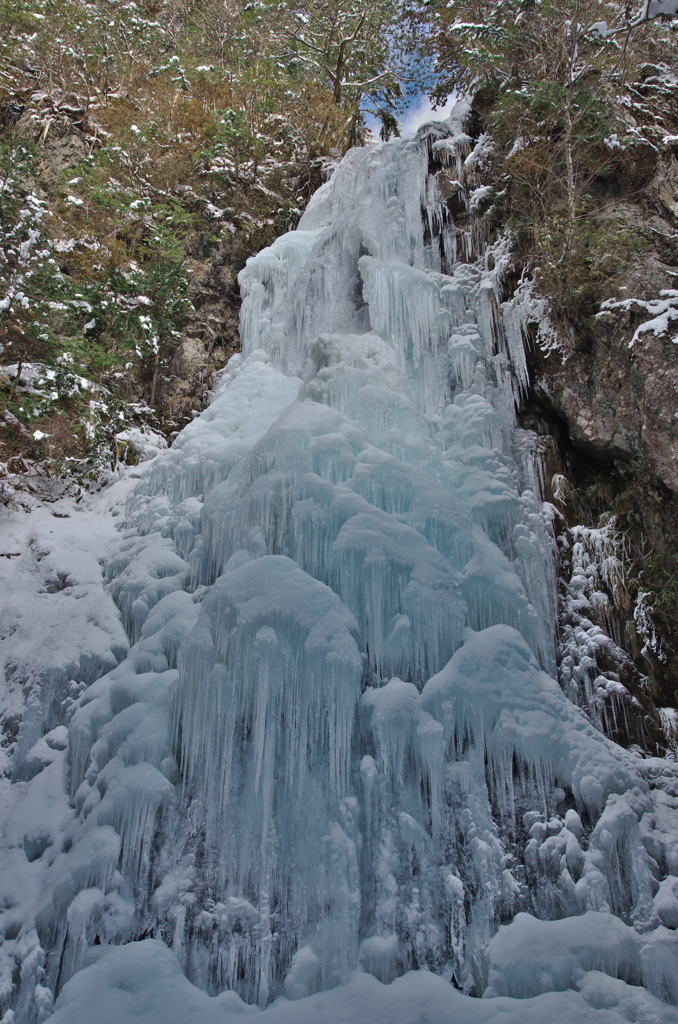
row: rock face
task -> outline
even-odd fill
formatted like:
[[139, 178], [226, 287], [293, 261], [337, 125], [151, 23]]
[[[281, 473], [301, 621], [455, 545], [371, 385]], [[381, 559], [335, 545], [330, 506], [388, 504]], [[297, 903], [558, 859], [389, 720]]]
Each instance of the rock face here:
[[86, 157], [90, 148], [81, 127], [84, 109], [74, 106], [68, 107], [44, 121], [39, 119], [34, 112], [23, 112], [17, 123], [18, 132], [33, 143], [41, 146], [41, 157], [38, 167], [40, 182], [45, 188], [50, 189], [58, 182], [62, 173], [75, 166]]
[[573, 445], [592, 460], [603, 464], [618, 460], [654, 475], [671, 492], [678, 490], [678, 345], [667, 333], [658, 336], [649, 331], [632, 341], [638, 320], [633, 309], [619, 311], [604, 311], [597, 316], [590, 327], [592, 336], [588, 350], [562, 354], [554, 353], [547, 359], [533, 358], [535, 397], [566, 420]]
[[238, 331], [240, 299], [237, 283], [237, 273], [243, 264], [238, 265], [232, 246], [223, 242], [210, 251], [196, 232], [190, 240], [190, 262], [187, 268], [190, 277], [189, 296], [194, 309], [183, 330], [181, 343], [170, 369], [170, 377], [161, 396], [166, 419], [181, 427], [190, 419], [195, 410], [200, 411], [208, 405], [215, 374], [224, 367], [230, 356], [241, 349]]
[[[624, 551], [628, 608], [618, 609], [617, 640], [642, 675], [651, 677], [645, 686], [657, 707], [675, 705], [678, 682], [678, 605], [672, 587], [678, 564], [678, 336], [671, 312], [678, 261], [675, 230], [678, 225], [678, 164], [672, 152], [657, 160], [654, 176], [636, 205], [619, 205], [615, 212], [631, 230], [641, 225], [654, 242], [629, 256], [628, 263], [611, 283], [615, 292], [583, 329], [568, 336], [561, 332], [561, 347], [544, 354], [535, 345], [529, 353], [531, 390], [522, 412], [525, 424], [555, 437], [547, 452], [547, 498], [554, 499], [548, 480], [563, 473], [573, 487], [573, 495], [555, 502], [570, 527], [583, 522], [592, 527], [614, 515]], [[652, 627], [636, 609], [644, 600], [652, 610]], [[659, 323], [655, 315], [660, 308], [669, 313]]]

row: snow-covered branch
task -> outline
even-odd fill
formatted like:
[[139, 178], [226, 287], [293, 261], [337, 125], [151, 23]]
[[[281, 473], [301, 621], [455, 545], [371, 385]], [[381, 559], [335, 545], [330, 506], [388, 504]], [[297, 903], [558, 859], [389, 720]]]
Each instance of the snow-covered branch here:
[[596, 35], [603, 39], [609, 39], [619, 35], [627, 34], [659, 17], [675, 17], [678, 13], [678, 0], [644, 0], [635, 17], [631, 17], [629, 6], [627, 19], [620, 25], [609, 27], [607, 21], [599, 21], [589, 26], [588, 33]]

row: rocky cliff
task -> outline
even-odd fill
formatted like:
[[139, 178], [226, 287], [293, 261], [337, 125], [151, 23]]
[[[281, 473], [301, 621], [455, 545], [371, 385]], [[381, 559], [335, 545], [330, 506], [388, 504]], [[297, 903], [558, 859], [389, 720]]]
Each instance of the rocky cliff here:
[[[563, 516], [563, 593], [572, 581], [572, 552], [582, 528], [606, 531], [608, 549], [597, 561], [613, 554], [620, 564], [616, 580], [594, 579], [588, 594], [605, 593], [608, 601], [588, 602], [583, 615], [615, 640], [617, 665], [607, 665], [634, 694], [631, 716], [635, 723], [614, 726], [617, 739], [631, 738], [645, 746], [672, 739], [672, 715], [666, 710], [675, 707], [678, 678], [678, 349], [676, 278], [678, 274], [678, 162], [673, 125], [677, 113], [674, 88], [648, 74], [643, 84], [645, 95], [663, 115], [662, 129], [636, 159], [631, 179], [628, 166], [596, 183], [594, 217], [612, 223], [635, 241], [609, 272], [599, 275], [588, 309], [569, 321], [552, 317], [550, 343], [539, 345], [536, 328], [527, 346], [531, 388], [519, 413], [525, 426], [534, 428], [544, 439], [546, 474], [545, 495]], [[560, 630], [572, 633], [578, 613], [563, 599]], [[609, 653], [588, 669], [595, 700], [594, 675]], [[661, 83], [662, 104], [656, 104]], [[664, 736], [656, 726], [663, 720]], [[553, 297], [544, 292], [547, 306]]]

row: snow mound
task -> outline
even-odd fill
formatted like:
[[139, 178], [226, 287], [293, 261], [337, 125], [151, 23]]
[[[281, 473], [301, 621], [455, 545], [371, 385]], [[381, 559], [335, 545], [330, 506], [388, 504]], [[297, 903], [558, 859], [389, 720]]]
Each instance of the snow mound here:
[[673, 1024], [678, 1020], [678, 1012], [640, 989], [595, 971], [583, 975], [578, 991], [558, 992], [522, 1000], [503, 998], [473, 1000], [453, 989], [444, 980], [428, 972], [410, 972], [387, 987], [368, 974], [357, 974], [345, 986], [292, 1002], [282, 997], [263, 1012], [242, 1002], [233, 991], [212, 998], [186, 981], [175, 955], [158, 940], [148, 939], [119, 948], [97, 947], [90, 955], [95, 962], [78, 974], [65, 987], [48, 1019], [51, 1024], [91, 1024], [94, 1005], [98, 1024], [115, 1024], [133, 1020], [139, 1024], [235, 1024], [251, 1018], [265, 1024], [390, 1024], [536, 1024], [553, 1021], [564, 1024]]

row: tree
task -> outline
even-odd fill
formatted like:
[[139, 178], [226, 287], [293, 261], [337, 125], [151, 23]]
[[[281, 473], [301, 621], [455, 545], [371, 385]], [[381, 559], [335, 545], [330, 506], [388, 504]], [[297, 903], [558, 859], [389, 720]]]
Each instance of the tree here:
[[651, 64], [660, 78], [674, 60], [675, 48], [664, 5], [642, 4], [643, 9], [610, 0], [444, 0], [423, 0], [423, 9], [431, 29], [431, 45], [437, 49], [435, 97], [441, 100], [454, 90], [475, 97], [474, 107], [493, 143], [491, 180], [498, 184], [495, 211], [510, 228], [517, 265], [529, 268], [548, 294], [555, 317], [582, 325], [597, 307], [599, 285], [628, 257], [629, 246], [645, 244], [637, 231], [634, 238], [606, 207], [611, 193], [628, 196], [642, 184], [635, 168], [653, 165], [652, 155], [668, 131], [637, 89], [641, 70]]
[[[375, 0], [369, 3], [352, 0], [311, 0], [289, 9], [288, 20], [284, 30], [285, 51], [288, 59], [297, 60], [308, 70], [326, 80], [331, 91], [334, 105], [344, 109], [347, 134], [346, 148], [359, 142], [363, 113], [370, 112], [382, 122], [382, 138], [398, 130], [395, 115], [402, 97], [402, 84], [407, 76], [407, 63], [399, 46], [395, 29], [398, 11], [396, 0]], [[328, 112], [325, 123], [329, 124], [332, 112]]]
[[[454, 0], [444, 4], [438, 0], [424, 0], [424, 6], [434, 28], [431, 38], [437, 50], [438, 81], [434, 91], [439, 100], [456, 90], [472, 94], [482, 88], [497, 100], [492, 127], [519, 140], [516, 152], [547, 146], [552, 169], [561, 169], [568, 217], [572, 223], [577, 213], [577, 204], [604, 162], [610, 160], [612, 146], [605, 151], [606, 140], [628, 136], [629, 118], [623, 115], [619, 103], [625, 88], [647, 57], [647, 37], [639, 31], [657, 19], [664, 23], [678, 12], [678, 0], [645, 0], [638, 5], [607, 0]], [[668, 33], [654, 31], [653, 44]], [[632, 44], [631, 34], [643, 36]]]
[[599, 157], [610, 158], [601, 148], [605, 139], [626, 129], [613, 104], [633, 64], [633, 53], [599, 31], [605, 19], [617, 12], [619, 4], [603, 2], [585, 3], [581, 0], [495, 0], [489, 3], [476, 0], [455, 0], [440, 11], [438, 39], [440, 73], [436, 94], [440, 97], [455, 89], [472, 93], [483, 87], [496, 97], [495, 126], [501, 133], [519, 140], [516, 152], [548, 148], [551, 169], [561, 176], [569, 221], [575, 221], [578, 199], [587, 189], [592, 173], [599, 173]]

